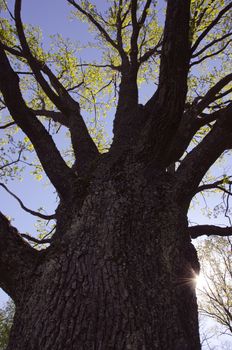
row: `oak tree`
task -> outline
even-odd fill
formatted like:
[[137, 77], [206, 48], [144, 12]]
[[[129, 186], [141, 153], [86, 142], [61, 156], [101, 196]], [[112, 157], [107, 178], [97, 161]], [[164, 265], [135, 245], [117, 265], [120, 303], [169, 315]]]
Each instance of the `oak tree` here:
[[[99, 61], [86, 62], [77, 58], [75, 46], [58, 35], [49, 49], [43, 47], [39, 29], [23, 24], [21, 17], [22, 0], [15, 0], [13, 12], [3, 0], [0, 5], [9, 15], [1, 18], [0, 41], [0, 77], [1, 107], [5, 121], [0, 128], [11, 131], [6, 134], [8, 139], [3, 141], [1, 159], [1, 178], [17, 175], [21, 168], [14, 165], [27, 163], [25, 152], [36, 152], [39, 162], [36, 166], [36, 175], [42, 168], [57, 192], [59, 203], [54, 215], [49, 216], [31, 211], [42, 219], [56, 219], [56, 228], [52, 237], [38, 243], [47, 243], [48, 247], [38, 250], [28, 243], [28, 236], [21, 235], [4, 214], [0, 214], [0, 285], [16, 303], [16, 312], [7, 350], [28, 349], [85, 349], [133, 349], [200, 350], [197, 306], [194, 280], [199, 271], [199, 263], [191, 239], [206, 234], [231, 235], [232, 229], [205, 225], [189, 227], [187, 217], [191, 200], [197, 193], [215, 188], [225, 192], [230, 184], [230, 174], [224, 174], [212, 181], [205, 175], [218, 158], [232, 148], [232, 106], [230, 98], [232, 74], [228, 70], [231, 36], [231, 2], [208, 0], [168, 0], [163, 29], [156, 1], [126, 0], [109, 1], [103, 15], [92, 2], [67, 0], [75, 18], [86, 21], [96, 35], [95, 48], [102, 53]], [[105, 113], [116, 103], [112, 145], [101, 145], [102, 128], [89, 128], [83, 116], [83, 110], [94, 112], [96, 122], [100, 115]], [[72, 147], [68, 158], [61, 154], [53, 138], [53, 130], [59, 129], [59, 125], [68, 129]], [[150, 97], [142, 105], [139, 100], [139, 90], [143, 82], [149, 82]], [[25, 135], [23, 141], [15, 142], [14, 133], [19, 130]], [[7, 152], [12, 146], [18, 157], [10, 162]]]

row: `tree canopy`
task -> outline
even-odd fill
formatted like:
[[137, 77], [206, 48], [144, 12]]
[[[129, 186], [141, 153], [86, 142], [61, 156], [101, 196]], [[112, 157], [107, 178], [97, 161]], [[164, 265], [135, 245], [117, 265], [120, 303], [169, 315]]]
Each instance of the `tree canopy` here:
[[[21, 104], [25, 101], [28, 113], [35, 116], [34, 121], [42, 131], [41, 123], [50, 131], [42, 136], [49, 139], [48, 134], [57, 132], [62, 124], [68, 129], [71, 137], [71, 149], [66, 151], [65, 163], [69, 164], [76, 158], [79, 164], [93, 158], [100, 152], [106, 151], [109, 144], [104, 141], [102, 118], [111, 112], [113, 107], [118, 106], [114, 126], [114, 140], [117, 141], [117, 125], [125, 100], [128, 107], [138, 102], [139, 86], [142, 90], [146, 85], [156, 93], [144, 105], [145, 109], [153, 108], [153, 102], [161, 91], [161, 87], [155, 92], [154, 85], [164, 81], [166, 85], [178, 76], [177, 67], [185, 67], [179, 78], [179, 84], [189, 84], [183, 91], [184, 109], [184, 117], [178, 116], [178, 109], [176, 115], [177, 121], [171, 117], [174, 126], [178, 123], [178, 128], [174, 127], [172, 133], [165, 136], [170, 140], [176, 135], [169, 147], [172, 151], [164, 162], [167, 166], [182, 159], [190, 149], [203, 139], [221, 115], [230, 111], [231, 74], [229, 70], [230, 46], [231, 40], [230, 15], [231, 3], [226, 1], [200, 1], [191, 1], [190, 30], [185, 48], [181, 45], [181, 57], [177, 57], [178, 65], [174, 60], [168, 64], [163, 58], [163, 66], [167, 63], [170, 71], [165, 71], [165, 77], [159, 67], [162, 46], [164, 55], [164, 47], [163, 20], [161, 10], [164, 4], [154, 1], [128, 1], [110, 2], [103, 6], [102, 12], [97, 9], [97, 3], [68, 1], [73, 18], [87, 23], [91, 32], [95, 34], [95, 41], [89, 44], [97, 58], [88, 63], [81, 58], [81, 43], [74, 43], [60, 35], [52, 36], [49, 47], [43, 47], [41, 30], [33, 25], [23, 25], [21, 18], [21, 3], [16, 2], [14, 12], [3, 0], [1, 6], [3, 16], [1, 20], [1, 49], [14, 71], [8, 71], [19, 83], [21, 94]], [[1, 106], [2, 114], [2, 122], [1, 129], [5, 131], [6, 136], [2, 138], [1, 167], [1, 178], [20, 176], [20, 172], [27, 163], [34, 168], [34, 174], [39, 178], [42, 174], [40, 148], [20, 123], [13, 120], [12, 106], [5, 100], [7, 91], [2, 90]], [[88, 130], [81, 114], [72, 121], [72, 117], [66, 117], [67, 110], [80, 110], [93, 114], [87, 122]], [[23, 130], [25, 137], [14, 137], [19, 129]], [[40, 162], [30, 157], [35, 149]], [[129, 128], [120, 127], [126, 138]], [[8, 152], [14, 152], [15, 157], [10, 160]], [[184, 30], [179, 22], [176, 30]], [[135, 126], [133, 133], [139, 132], [139, 126]], [[222, 150], [214, 160], [219, 157], [226, 147], [221, 146]], [[177, 46], [173, 43], [173, 50], [177, 51]], [[170, 23], [171, 28], [174, 33], [174, 24]], [[63, 162], [58, 155], [60, 166]], [[171, 32], [168, 41], [172, 42]], [[50, 180], [52, 175], [46, 171]], [[72, 129], [78, 130], [79, 136]], [[134, 139], [138, 142], [137, 134]], [[221, 181], [226, 182], [223, 176]], [[129, 80], [128, 71], [131, 76]]]

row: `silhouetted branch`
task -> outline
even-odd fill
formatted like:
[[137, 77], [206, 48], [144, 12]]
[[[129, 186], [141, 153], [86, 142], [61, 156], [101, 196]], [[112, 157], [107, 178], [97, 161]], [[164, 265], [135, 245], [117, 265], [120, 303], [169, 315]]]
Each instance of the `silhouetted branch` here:
[[31, 275], [38, 257], [38, 251], [32, 248], [28, 243], [24, 241], [15, 228], [11, 226], [9, 221], [0, 211], [0, 286], [13, 300], [17, 302], [21, 297], [22, 292], [25, 287], [25, 282]]
[[191, 56], [193, 57], [191, 58], [194, 58], [200, 55], [209, 48], [219, 42], [223, 40], [232, 35], [232, 33], [228, 33], [219, 38], [212, 41], [197, 52]]
[[156, 54], [160, 54], [161, 52], [161, 50], [157, 50], [161, 47], [162, 43], [162, 38], [163, 40], [162, 35], [159, 41], [155, 47], [151, 48], [142, 55], [139, 60], [139, 64], [141, 64], [145, 62], [151, 57]]
[[139, 20], [138, 21], [139, 26], [142, 27], [142, 26], [145, 22], [147, 17], [148, 11], [150, 7], [152, 1], [151, 0], [147, 0], [144, 7], [142, 14]]
[[165, 23], [164, 34], [161, 56], [159, 80], [158, 89], [148, 102], [146, 103], [145, 108], [152, 116], [151, 123], [147, 123], [146, 139], [145, 143], [148, 138], [153, 148], [145, 151], [153, 156], [153, 161], [157, 160], [161, 166], [165, 167], [170, 165], [169, 160], [165, 159], [164, 155], [172, 142], [180, 123], [183, 114], [187, 90], [187, 79], [189, 68], [190, 52], [189, 31], [190, 9], [190, 0], [184, 0], [173, 1], [169, 0], [167, 6], [166, 19]]
[[222, 48], [212, 53], [205, 56], [198, 60], [191, 63], [190, 66], [191, 67], [193, 66], [201, 63], [205, 60], [212, 57], [217, 55], [225, 50], [227, 47], [232, 41], [232, 40], [229, 40]]
[[28, 240], [38, 244], [46, 244], [51, 243], [51, 239], [38, 239], [27, 234], [21, 234], [23, 233], [19, 234], [22, 235], [20, 236]]
[[0, 129], [5, 129], [11, 126], [15, 125], [15, 122], [11, 122], [9, 123], [8, 123], [2, 126], [0, 126]]
[[204, 97], [200, 98], [200, 101], [197, 103], [196, 104], [194, 100], [193, 106], [194, 105], [195, 114], [197, 115], [203, 111], [206, 108], [213, 102], [219, 98], [220, 98], [220, 94], [218, 97], [218, 93], [228, 84], [232, 81], [232, 73], [230, 73], [217, 82], [214, 86], [210, 88], [208, 92], [206, 93]]
[[220, 180], [216, 181], [212, 183], [206, 184], [204, 184], [198, 187], [195, 193], [198, 193], [206, 190], [217, 189], [218, 189], [226, 193], [231, 195], [232, 193], [225, 188], [219, 185], [226, 184], [232, 184], [232, 181], [226, 179], [226, 183], [224, 178]]
[[34, 216], [40, 217], [41, 218], [47, 220], [55, 219], [56, 215], [54, 214], [50, 215], [46, 215], [39, 212], [34, 211], [28, 208], [23, 204], [22, 200], [18, 197], [11, 191], [7, 188], [7, 186], [2, 183], [0, 183], [0, 186], [4, 188], [9, 194], [15, 198], [20, 205], [22, 209]]
[[232, 234], [232, 227], [221, 227], [213, 225], [199, 225], [195, 226], [192, 226], [188, 228], [189, 233], [192, 238], [194, 239], [201, 236], [205, 235], [210, 236], [223, 236], [221, 237], [231, 236]]
[[92, 24], [96, 27], [103, 36], [107, 42], [111, 44], [115, 49], [121, 53], [122, 53], [118, 45], [117, 44], [110, 36], [107, 32], [97, 20], [88, 12], [81, 7], [78, 3], [73, 0], [67, 0], [70, 4], [74, 6], [77, 10], [88, 18]]
[[214, 125], [211, 130], [197, 146], [184, 158], [177, 170], [178, 182], [182, 189], [181, 191], [180, 197], [188, 201], [192, 198], [196, 192], [199, 184], [207, 171], [226, 149], [232, 148], [232, 125], [231, 121], [232, 109], [232, 103], [224, 109], [222, 114], [220, 118]]
[[217, 16], [210, 24], [200, 35], [197, 39], [195, 43], [193, 45], [191, 49], [191, 52], [194, 53], [197, 48], [202, 41], [210, 31], [220, 20], [225, 13], [229, 11], [232, 7], [232, 2], [225, 7], [225, 8], [221, 10]]
[[75, 181], [76, 177], [72, 170], [68, 167], [58, 151], [54, 142], [40, 121], [35, 116], [33, 112], [27, 107], [20, 90], [19, 83], [19, 79], [17, 75], [13, 70], [3, 49], [0, 46], [0, 89], [4, 98], [4, 100], [12, 117], [20, 128], [23, 130], [33, 144], [38, 156], [45, 171], [50, 180], [57, 190], [60, 195], [67, 196], [71, 190], [70, 180]]

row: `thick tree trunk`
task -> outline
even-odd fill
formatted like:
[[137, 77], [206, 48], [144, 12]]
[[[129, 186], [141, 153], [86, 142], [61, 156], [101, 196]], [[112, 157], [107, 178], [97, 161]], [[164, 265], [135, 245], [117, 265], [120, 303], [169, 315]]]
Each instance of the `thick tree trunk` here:
[[195, 350], [200, 349], [198, 329], [197, 308], [193, 278], [198, 265], [196, 256], [188, 235], [186, 213], [175, 201], [175, 179], [168, 173], [151, 173], [135, 162], [120, 160], [110, 166], [102, 163], [98, 168], [90, 184], [82, 204], [74, 205], [76, 200], [72, 199], [73, 207], [68, 208], [69, 215], [62, 209], [64, 224], [59, 228], [59, 221], [54, 242], [48, 250], [41, 253], [41, 257], [18, 302], [15, 320], [7, 350], [94, 350], [123, 349], [140, 350]]

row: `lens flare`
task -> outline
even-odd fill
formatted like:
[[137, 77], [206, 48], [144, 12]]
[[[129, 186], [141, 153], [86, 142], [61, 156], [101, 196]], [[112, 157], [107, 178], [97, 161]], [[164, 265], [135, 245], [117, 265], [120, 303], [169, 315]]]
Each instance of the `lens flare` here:
[[203, 290], [205, 286], [205, 284], [206, 282], [204, 277], [203, 274], [200, 273], [198, 276], [197, 274], [195, 278], [196, 284], [196, 288], [199, 290]]

